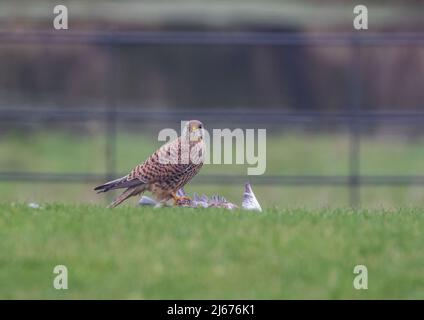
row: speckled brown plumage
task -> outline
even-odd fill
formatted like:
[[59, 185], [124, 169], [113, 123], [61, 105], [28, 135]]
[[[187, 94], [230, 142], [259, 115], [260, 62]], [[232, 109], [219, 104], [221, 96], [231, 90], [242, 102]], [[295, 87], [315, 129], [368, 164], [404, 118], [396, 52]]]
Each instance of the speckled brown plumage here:
[[[192, 120], [187, 123], [183, 136], [162, 146], [154, 153], [142, 163], [137, 166], [127, 175], [119, 179], [114, 180], [95, 188], [99, 192], [105, 192], [116, 189], [127, 188], [122, 194], [109, 205], [109, 207], [115, 207], [130, 197], [142, 194], [145, 191], [150, 191], [157, 201], [161, 202], [165, 202], [171, 199], [179, 200], [175, 193], [192, 179], [199, 171], [203, 164], [204, 151], [203, 126], [201, 122], [196, 120]], [[191, 157], [185, 156], [184, 151], [188, 151]]]

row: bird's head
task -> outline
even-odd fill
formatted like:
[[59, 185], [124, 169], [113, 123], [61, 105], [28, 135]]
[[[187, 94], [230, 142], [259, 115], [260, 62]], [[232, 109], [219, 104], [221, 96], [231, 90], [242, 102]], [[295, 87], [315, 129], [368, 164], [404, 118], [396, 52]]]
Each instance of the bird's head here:
[[204, 129], [203, 125], [200, 121], [196, 120], [191, 120], [189, 121], [188, 121], [184, 129], [183, 135], [185, 136], [188, 135], [190, 143], [191, 142], [198, 142], [202, 140], [204, 135]]

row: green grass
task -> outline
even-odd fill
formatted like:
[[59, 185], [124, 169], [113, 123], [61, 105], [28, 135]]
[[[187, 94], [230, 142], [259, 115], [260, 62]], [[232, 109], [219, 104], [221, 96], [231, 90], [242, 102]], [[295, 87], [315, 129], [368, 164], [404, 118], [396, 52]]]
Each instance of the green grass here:
[[[356, 212], [346, 209], [310, 211], [301, 209], [267, 210], [262, 214], [240, 211], [177, 209], [168, 208], [158, 209], [125, 207], [109, 210], [93, 205], [46, 204], [40, 209], [31, 209], [22, 204], [1, 204], [0, 212], [0, 298], [61, 299], [87, 298], [196, 299], [270, 299], [317, 298], [321, 299], [424, 298], [424, 254], [422, 249], [424, 221], [423, 209], [415, 209], [362, 211]], [[69, 290], [53, 290], [53, 267], [60, 264], [66, 265], [69, 273]], [[354, 277], [353, 269], [358, 263], [368, 267], [368, 290], [355, 290], [352, 285]]]
[[[82, 135], [48, 130], [29, 134], [14, 132], [4, 134], [0, 142], [0, 167], [4, 170], [15, 171], [19, 170], [66, 173], [73, 172], [82, 172], [101, 173], [105, 171], [106, 138], [103, 133]], [[342, 174], [347, 172], [348, 166], [348, 137], [344, 135], [309, 135], [300, 133], [274, 136], [269, 135], [267, 139], [267, 167], [266, 174]], [[151, 135], [143, 133], [120, 133], [117, 138], [117, 172], [126, 173], [146, 158], [164, 142], [157, 142], [157, 135]], [[247, 165], [236, 165], [210, 164], [201, 169], [206, 174], [247, 174]]]
[[[4, 171], [17, 171], [17, 170], [66, 173], [73, 172], [82, 172], [101, 173], [105, 171], [106, 138], [103, 133], [82, 134], [82, 135], [56, 131], [43, 130], [29, 134], [20, 132], [11, 132], [3, 134], [0, 140], [0, 168]], [[289, 132], [285, 134], [269, 132], [267, 139], [267, 161], [266, 174], [284, 174], [288, 175], [299, 174], [307, 175], [320, 174], [338, 175], [348, 174], [349, 142], [349, 136], [343, 133], [331, 134], [310, 134], [302, 132]], [[424, 148], [422, 148], [424, 137], [417, 137], [413, 139], [408, 139], [402, 135], [383, 135], [364, 136], [361, 143], [361, 171], [365, 174], [390, 174], [395, 175], [420, 174], [424, 172]], [[157, 141], [157, 136], [143, 133], [120, 133], [117, 138], [117, 172], [126, 173], [153, 152], [161, 143]], [[203, 174], [247, 174], [247, 165], [222, 165], [210, 164], [201, 169]]]

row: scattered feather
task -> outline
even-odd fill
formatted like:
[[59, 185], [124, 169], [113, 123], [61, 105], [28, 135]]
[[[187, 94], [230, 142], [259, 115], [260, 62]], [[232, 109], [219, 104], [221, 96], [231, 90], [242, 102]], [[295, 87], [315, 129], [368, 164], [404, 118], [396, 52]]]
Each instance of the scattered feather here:
[[[205, 195], [200, 196], [196, 193], [193, 193], [193, 198], [186, 200], [177, 205], [184, 207], [201, 208], [207, 208], [211, 207], [218, 208], [223, 208], [231, 210], [239, 208], [237, 205], [230, 202], [224, 197], [216, 194], [213, 194], [210, 198]], [[246, 183], [244, 189], [245, 187], [242, 204], [242, 209], [249, 210], [253, 210], [261, 212], [262, 209], [252, 190], [250, 183]], [[164, 205], [163, 203], [159, 203], [153, 199], [146, 196], [143, 196], [139, 201], [139, 205], [144, 206], [150, 206], [159, 207]], [[186, 192], [181, 188], [176, 193], [178, 197], [187, 197]]]
[[245, 190], [244, 195], [243, 197], [242, 208], [248, 210], [253, 210], [262, 212], [262, 209], [259, 203], [256, 198], [255, 194], [254, 194], [252, 189], [250, 183], [246, 183], [245, 186]]
[[28, 204], [28, 208], [29, 207], [33, 209], [38, 209], [42, 207], [38, 204], [34, 202], [32, 202]]

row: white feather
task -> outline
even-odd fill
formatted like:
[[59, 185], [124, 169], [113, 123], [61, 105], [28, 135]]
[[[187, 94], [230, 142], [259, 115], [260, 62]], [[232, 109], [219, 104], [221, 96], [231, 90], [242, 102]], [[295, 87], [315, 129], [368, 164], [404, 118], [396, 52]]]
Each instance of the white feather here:
[[245, 186], [245, 191], [243, 197], [242, 208], [248, 210], [253, 210], [257, 211], [262, 212], [262, 209], [252, 190], [250, 183], [246, 183]]
[[158, 204], [155, 200], [147, 196], [142, 196], [138, 203], [141, 206], [157, 206]]

